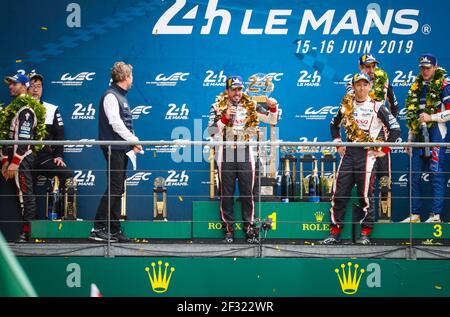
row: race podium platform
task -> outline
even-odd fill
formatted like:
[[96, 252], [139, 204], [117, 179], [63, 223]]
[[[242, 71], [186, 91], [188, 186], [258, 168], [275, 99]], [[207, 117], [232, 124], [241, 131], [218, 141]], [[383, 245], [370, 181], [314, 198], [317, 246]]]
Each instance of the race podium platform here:
[[[292, 240], [315, 241], [324, 239], [329, 233], [330, 214], [329, 216], [330, 203], [321, 202], [319, 203], [299, 202], [284, 203], [278, 202], [255, 202], [256, 218], [262, 220], [270, 218], [272, 222], [272, 229], [262, 233], [262, 237], [271, 240]], [[219, 201], [195, 201], [193, 205], [193, 221], [122, 221], [122, 227], [127, 236], [134, 239], [185, 239], [189, 240], [202, 239], [221, 239], [223, 236]], [[378, 243], [394, 241], [401, 243], [409, 243], [411, 239], [420, 244], [450, 244], [450, 223], [375, 223], [371, 238]], [[93, 226], [93, 221], [47, 221], [41, 220], [32, 222], [32, 238], [39, 241], [47, 239], [87, 239]], [[360, 231], [359, 224], [354, 217], [351, 204], [348, 205], [345, 217], [346, 224], [341, 236], [344, 242], [350, 242], [358, 236]], [[235, 236], [238, 240], [245, 237], [242, 230], [241, 205], [237, 201], [235, 207]]]
[[[273, 202], [255, 202], [255, 218], [262, 220], [269, 218], [272, 220], [272, 229], [267, 231], [266, 239], [323, 239], [329, 235], [330, 211], [330, 203], [293, 202], [289, 203]], [[222, 238], [223, 234], [220, 216], [220, 202], [199, 202], [193, 202], [193, 238]], [[241, 208], [241, 204], [237, 202], [234, 210], [236, 222], [235, 227], [235, 236], [238, 238], [243, 238]], [[348, 207], [346, 212], [345, 221], [350, 224], [345, 226], [342, 233], [342, 239], [351, 239], [351, 230], [352, 214], [351, 207]]]
[[[450, 269], [449, 224], [376, 223], [372, 235], [374, 244], [365, 246], [355, 244], [353, 240], [359, 231], [358, 224], [351, 224], [353, 218], [351, 204], [347, 210], [345, 219], [348, 223], [342, 234], [343, 240], [341, 245], [320, 245], [317, 241], [326, 237], [329, 231], [329, 203], [256, 203], [257, 217], [261, 219], [272, 218], [272, 228], [258, 244], [245, 244], [242, 231], [237, 227], [235, 244], [222, 244], [221, 222], [219, 216], [219, 201], [201, 201], [193, 204], [193, 221], [123, 221], [122, 226], [126, 234], [133, 239], [132, 243], [104, 243], [87, 241], [93, 221], [35, 221], [32, 225], [33, 243], [9, 243], [10, 247], [28, 275], [39, 296], [88, 296], [90, 283], [95, 283], [104, 296], [147, 296], [151, 297], [228, 296], [254, 297], [259, 296], [341, 296], [346, 297], [411, 296], [450, 297], [450, 278], [447, 273]], [[240, 202], [235, 205], [236, 220], [240, 221]], [[224, 276], [235, 281], [224, 286], [223, 280]]]

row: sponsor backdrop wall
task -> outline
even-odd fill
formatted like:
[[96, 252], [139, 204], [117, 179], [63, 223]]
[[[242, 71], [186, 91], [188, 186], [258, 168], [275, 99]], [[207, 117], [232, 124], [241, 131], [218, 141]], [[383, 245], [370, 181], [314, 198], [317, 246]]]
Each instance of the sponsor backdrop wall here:
[[[246, 79], [257, 72], [271, 77], [275, 87], [273, 94], [283, 108], [278, 132], [281, 139], [293, 141], [330, 141], [329, 123], [345, 91], [344, 84], [357, 69], [358, 56], [369, 51], [374, 54], [388, 73], [401, 107], [399, 121], [403, 129], [402, 140], [406, 139], [404, 100], [418, 70], [418, 58], [421, 53], [431, 52], [436, 54], [441, 65], [450, 67], [449, 45], [446, 39], [448, 3], [444, 1], [282, 1], [188, 0], [146, 1], [142, 0], [74, 1], [25, 1], [9, 3], [7, 10], [1, 10], [0, 31], [3, 42], [0, 58], [1, 75], [9, 75], [20, 69], [27, 71], [34, 69], [45, 76], [44, 99], [59, 106], [65, 123], [66, 138], [72, 140], [92, 140], [97, 138], [98, 101], [109, 82], [110, 68], [115, 61], [122, 60], [134, 65], [134, 86], [129, 95], [137, 135], [143, 140], [206, 139], [207, 114], [215, 96], [223, 90], [227, 74], [240, 74]], [[192, 218], [192, 200], [207, 200], [209, 179], [208, 164], [201, 152], [184, 150], [184, 162], [172, 160], [173, 147], [146, 147], [144, 156], [138, 158], [138, 171], [129, 171], [128, 192], [128, 213], [130, 219], [151, 219], [153, 207], [152, 195], [153, 179], [158, 176], [166, 177], [169, 197], [169, 220], [188, 220]], [[105, 163], [100, 150], [90, 146], [71, 146], [65, 148], [66, 161], [74, 170], [79, 183], [79, 218], [93, 219], [99, 199], [105, 188]], [[401, 149], [393, 150], [393, 168], [394, 220], [404, 217], [409, 207], [408, 158]], [[0, 101], [10, 102], [6, 86], [0, 92]]]

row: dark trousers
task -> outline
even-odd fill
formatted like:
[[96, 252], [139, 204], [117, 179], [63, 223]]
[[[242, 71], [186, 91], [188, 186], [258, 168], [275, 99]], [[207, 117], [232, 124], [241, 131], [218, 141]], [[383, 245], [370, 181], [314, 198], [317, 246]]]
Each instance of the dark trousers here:
[[233, 159], [230, 159], [230, 155], [226, 154], [227, 150], [236, 152], [243, 149], [234, 150], [229, 148], [224, 149], [223, 161], [219, 164], [220, 186], [220, 204], [221, 216], [223, 223], [223, 229], [226, 234], [233, 234], [234, 230], [234, 196], [236, 183], [236, 179], [238, 180], [240, 199], [242, 206], [243, 230], [248, 235], [250, 230], [253, 226], [254, 216], [254, 200], [253, 196], [254, 176], [254, 169], [250, 160], [250, 156], [248, 146], [242, 161], [236, 160], [236, 155], [232, 155]]
[[8, 241], [15, 241], [20, 234], [22, 229], [22, 214], [17, 196], [17, 186], [15, 182], [15, 179], [6, 181], [3, 176], [0, 175], [0, 204], [1, 208], [0, 217], [0, 231], [4, 237]]
[[[110, 182], [110, 227], [111, 233], [116, 233], [121, 230], [120, 226], [121, 198], [124, 191], [124, 183], [126, 176], [128, 158], [125, 152], [121, 151], [113, 151], [111, 153], [110, 163], [111, 161]], [[103, 229], [107, 230], [108, 208], [108, 168], [109, 170], [108, 161], [108, 151], [103, 149], [103, 153], [107, 161], [107, 185], [106, 190], [100, 202], [96, 215], [94, 228], [99, 230]]]
[[32, 154], [28, 154], [22, 161], [19, 166], [18, 172], [16, 175], [16, 184], [19, 189], [19, 201], [22, 200], [21, 204], [23, 204], [23, 220], [26, 222], [30, 222], [36, 218], [36, 211], [37, 209], [36, 200], [33, 189], [33, 175], [34, 157]]
[[357, 184], [357, 193], [359, 200], [359, 206], [363, 215], [360, 221], [363, 228], [372, 228], [375, 218], [373, 206], [373, 189], [375, 171], [374, 167], [376, 159], [367, 155], [367, 150], [359, 148], [353, 148], [347, 147], [346, 153], [341, 160], [338, 170], [334, 193], [332, 198], [330, 211], [331, 215], [331, 226], [342, 228], [344, 225], [343, 221], [347, 204], [350, 197], [353, 186]]
[[391, 170], [390, 157], [390, 153], [389, 153], [385, 155], [385, 156], [377, 158], [375, 166], [376, 176], [378, 180], [385, 176], [387, 177], [391, 177]]

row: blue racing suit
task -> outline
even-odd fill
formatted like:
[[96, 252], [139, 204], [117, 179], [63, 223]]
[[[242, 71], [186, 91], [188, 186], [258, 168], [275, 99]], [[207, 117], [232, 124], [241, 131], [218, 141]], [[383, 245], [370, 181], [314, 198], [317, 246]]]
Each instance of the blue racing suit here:
[[[431, 155], [429, 159], [422, 156], [423, 152], [423, 148], [413, 148], [412, 153], [412, 179], [411, 183], [412, 189], [412, 204], [411, 208], [413, 214], [419, 214], [423, 201], [421, 195], [421, 190], [420, 185], [422, 173], [425, 172], [429, 173], [432, 195], [432, 203], [430, 212], [436, 214], [441, 214], [443, 209], [445, 192], [446, 187], [444, 169], [445, 154], [446, 148], [436, 145], [431, 148]], [[440, 102], [438, 106], [438, 112], [432, 115], [433, 125], [429, 129], [430, 143], [440, 143], [445, 142], [447, 132], [446, 121], [450, 120], [450, 85], [444, 80], [443, 88], [440, 97]], [[420, 104], [425, 106], [426, 97], [428, 90], [428, 84], [424, 82], [420, 100]], [[410, 133], [408, 137], [408, 141], [417, 142], [419, 136], [415, 136]]]

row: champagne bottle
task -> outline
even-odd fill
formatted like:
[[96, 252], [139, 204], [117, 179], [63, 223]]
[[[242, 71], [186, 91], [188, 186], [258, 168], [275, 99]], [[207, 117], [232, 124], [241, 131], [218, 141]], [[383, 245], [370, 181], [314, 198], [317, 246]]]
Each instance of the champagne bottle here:
[[[423, 142], [426, 143], [430, 142], [429, 132], [427, 127], [427, 123], [423, 121], [420, 125], [419, 142]], [[429, 158], [431, 156], [430, 147], [424, 147], [423, 149], [422, 147], [422, 152], [421, 157], [425, 158]], [[418, 113], [419, 115], [423, 113], [425, 108], [425, 100], [421, 99], [421, 103], [419, 107]]]
[[58, 215], [60, 212], [60, 196], [59, 181], [59, 177], [55, 176], [52, 181], [52, 191], [51, 193], [52, 197], [51, 202], [52, 200], [51, 206], [49, 206], [49, 212], [48, 216], [49, 220], [54, 220], [58, 219]]
[[292, 200], [294, 196], [293, 189], [293, 180], [291, 176], [290, 170], [289, 159], [286, 158], [285, 161], [284, 168], [284, 172], [281, 179], [281, 197], [282, 201], [287, 203], [291, 198]]
[[318, 161], [314, 161], [314, 167], [309, 181], [308, 200], [311, 202], [320, 202], [320, 180], [318, 175], [317, 162]]

